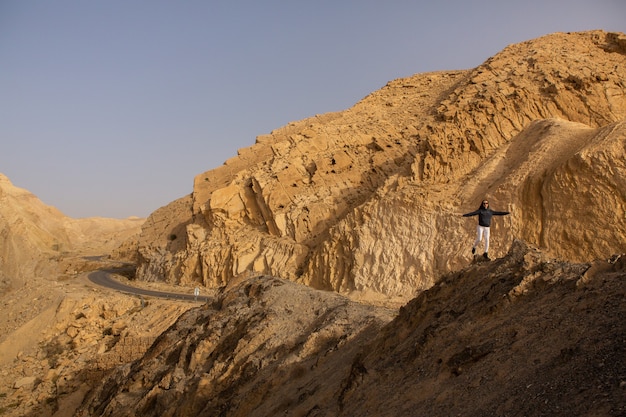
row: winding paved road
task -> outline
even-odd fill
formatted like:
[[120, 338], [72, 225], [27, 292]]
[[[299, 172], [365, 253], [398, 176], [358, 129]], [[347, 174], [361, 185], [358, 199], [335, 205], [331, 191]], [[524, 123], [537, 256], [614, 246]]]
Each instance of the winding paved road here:
[[118, 291], [124, 293], [134, 295], [139, 295], [162, 298], [179, 300], [203, 302], [203, 303], [208, 301], [208, 297], [198, 295], [190, 294], [174, 293], [143, 289], [130, 286], [121, 283], [113, 279], [109, 273], [105, 271], [95, 271], [88, 274], [88, 279], [94, 284]]

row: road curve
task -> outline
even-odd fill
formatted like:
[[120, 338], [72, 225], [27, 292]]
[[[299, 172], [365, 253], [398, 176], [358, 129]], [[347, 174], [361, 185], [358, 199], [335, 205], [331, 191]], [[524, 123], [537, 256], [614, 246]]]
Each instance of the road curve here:
[[92, 283], [127, 294], [154, 297], [168, 299], [202, 302], [208, 302], [208, 298], [209, 297], [191, 294], [173, 293], [138, 288], [123, 284], [115, 280], [111, 276], [111, 274], [105, 271], [94, 271], [89, 274], [88, 278]]

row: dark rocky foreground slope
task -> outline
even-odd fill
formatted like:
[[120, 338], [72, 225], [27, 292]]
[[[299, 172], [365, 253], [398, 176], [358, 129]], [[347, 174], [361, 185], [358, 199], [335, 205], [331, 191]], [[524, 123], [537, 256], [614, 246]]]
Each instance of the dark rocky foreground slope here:
[[401, 308], [399, 314], [387, 309], [357, 304], [338, 294], [314, 290], [285, 280], [262, 276], [233, 283], [208, 305], [186, 312], [172, 327], [158, 338], [143, 358], [111, 374], [87, 397], [76, 416], [382, 416], [624, 416], [626, 412], [626, 256], [591, 263], [575, 264], [548, 259], [543, 253], [516, 240], [505, 257], [489, 262], [477, 262], [456, 273], [442, 277], [437, 284]]

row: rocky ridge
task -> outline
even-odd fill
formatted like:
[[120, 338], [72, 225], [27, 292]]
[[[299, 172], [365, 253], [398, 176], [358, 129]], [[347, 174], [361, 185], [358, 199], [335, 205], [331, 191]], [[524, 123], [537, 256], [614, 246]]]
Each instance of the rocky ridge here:
[[[458, 215], [475, 209], [484, 197], [492, 200], [492, 208], [513, 213], [495, 225], [492, 252], [501, 255], [517, 236], [557, 257], [583, 262], [626, 250], [624, 221], [626, 211], [624, 148], [626, 105], [626, 35], [592, 30], [580, 33], [558, 33], [510, 46], [475, 69], [421, 74], [393, 81], [345, 111], [322, 115], [287, 125], [259, 138], [220, 167], [196, 176], [193, 193], [155, 212], [147, 221], [139, 241], [139, 280], [203, 284], [216, 289], [240, 274], [267, 274], [346, 294], [356, 299], [404, 302], [433, 285], [437, 276], [465, 266], [475, 226]], [[603, 232], [589, 236], [589, 229]]]
[[626, 257], [620, 256], [590, 264], [574, 264], [555, 260], [517, 240], [506, 256], [493, 262], [480, 262], [444, 277], [401, 309], [398, 315], [388, 309], [357, 304], [340, 295], [316, 290], [277, 278], [265, 276], [246, 279], [231, 285], [204, 307], [189, 310], [153, 344], [142, 359], [120, 368], [94, 389], [75, 416], [196, 416], [200, 415], [247, 416], [305, 415], [310, 416], [398, 416], [421, 415], [437, 416], [464, 415], [563, 416], [580, 415], [617, 416], [626, 413], [626, 327], [622, 321], [626, 310]]

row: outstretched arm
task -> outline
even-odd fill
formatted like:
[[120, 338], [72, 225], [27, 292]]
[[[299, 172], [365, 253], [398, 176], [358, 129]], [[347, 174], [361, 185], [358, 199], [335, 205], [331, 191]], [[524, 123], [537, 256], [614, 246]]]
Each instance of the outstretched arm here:
[[503, 216], [501, 215], [506, 215], [510, 214], [510, 212], [504, 211], [493, 211], [492, 215], [498, 215]]
[[462, 214], [463, 217], [467, 217], [474, 216], [479, 214], [479, 210], [474, 211], [469, 213]]

